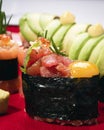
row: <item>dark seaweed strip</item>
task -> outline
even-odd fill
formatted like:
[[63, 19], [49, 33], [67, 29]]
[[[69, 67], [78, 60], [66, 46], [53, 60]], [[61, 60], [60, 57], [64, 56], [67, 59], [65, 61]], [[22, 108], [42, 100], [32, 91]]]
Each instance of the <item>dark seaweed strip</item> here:
[[72, 79], [70, 78], [58, 78], [60, 77], [54, 78], [36, 77], [25, 75], [23, 73], [23, 87], [25, 98], [26, 106], [26, 110], [27, 112], [31, 117], [38, 116], [45, 118], [57, 118], [61, 120], [77, 120], [77, 119], [81, 120], [85, 120], [93, 118], [96, 118], [98, 115], [98, 80], [99, 80], [98, 76], [95, 76], [91, 78]]
[[104, 76], [100, 78], [99, 83], [99, 89], [100, 87], [99, 96], [99, 100], [100, 102], [104, 102]]
[[18, 74], [18, 61], [16, 57], [15, 59], [5, 60], [0, 60], [0, 80], [10, 80], [16, 78], [17, 78]]

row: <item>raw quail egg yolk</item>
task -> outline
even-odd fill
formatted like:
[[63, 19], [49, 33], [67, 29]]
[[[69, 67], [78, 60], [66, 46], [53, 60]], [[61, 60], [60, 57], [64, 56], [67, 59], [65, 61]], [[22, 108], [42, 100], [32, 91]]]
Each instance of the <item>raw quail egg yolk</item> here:
[[99, 73], [98, 67], [93, 63], [91, 63], [87, 61], [74, 61], [76, 62], [72, 62], [69, 66], [69, 70], [71, 75], [71, 77], [76, 78], [82, 78], [91, 77], [95, 75], [98, 75]]

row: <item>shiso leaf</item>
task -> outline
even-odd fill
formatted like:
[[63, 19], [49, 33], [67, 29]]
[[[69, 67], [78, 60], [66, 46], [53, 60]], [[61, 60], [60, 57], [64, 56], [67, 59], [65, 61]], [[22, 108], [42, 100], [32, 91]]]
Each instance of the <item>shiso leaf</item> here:
[[34, 49], [35, 49], [39, 47], [40, 46], [40, 42], [38, 41], [34, 41], [36, 42], [30, 42], [32, 43], [30, 47], [28, 48], [24, 62], [24, 64], [22, 68], [21, 66], [21, 71], [24, 73], [26, 73], [26, 67], [30, 58], [30, 54], [33, 48]]

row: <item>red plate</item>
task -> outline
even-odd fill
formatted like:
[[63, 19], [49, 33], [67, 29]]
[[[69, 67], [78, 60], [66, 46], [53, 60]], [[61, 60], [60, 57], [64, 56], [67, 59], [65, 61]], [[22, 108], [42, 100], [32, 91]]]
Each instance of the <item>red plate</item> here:
[[18, 33], [19, 31], [19, 26], [17, 25], [11, 25], [7, 27], [7, 31], [12, 31], [10, 32]]
[[62, 126], [58, 125], [50, 124], [43, 122], [34, 120], [29, 117], [25, 111], [25, 104], [23, 96], [19, 94], [12, 94], [10, 97], [8, 109], [8, 111], [6, 115], [0, 116], [0, 130], [96, 130], [100, 129], [100, 130], [104, 129], [104, 104], [100, 103], [99, 104], [99, 113], [100, 115], [98, 119], [99, 124], [90, 126], [82, 126], [78, 127], [70, 126]]

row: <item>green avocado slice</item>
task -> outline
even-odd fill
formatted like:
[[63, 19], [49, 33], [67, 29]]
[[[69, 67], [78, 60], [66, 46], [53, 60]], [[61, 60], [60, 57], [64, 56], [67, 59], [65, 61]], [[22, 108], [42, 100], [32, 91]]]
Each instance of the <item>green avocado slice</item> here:
[[73, 41], [78, 34], [81, 33], [86, 32], [86, 31], [89, 26], [89, 24], [74, 24], [68, 31], [65, 36], [63, 42], [62, 46], [64, 47], [62, 47], [64, 51], [65, 51], [68, 55], [70, 50], [72, 43], [73, 45]]
[[33, 31], [35, 33], [39, 36], [41, 36], [43, 32], [42, 28], [41, 27], [39, 22], [40, 16], [42, 14], [33, 13], [29, 13], [27, 16], [27, 21], [29, 26]]
[[34, 41], [37, 37], [37, 35], [32, 31], [27, 22], [27, 20], [25, 16], [24, 16], [20, 19], [19, 24], [20, 31], [24, 38], [28, 41]]
[[100, 52], [104, 46], [104, 37], [96, 46], [93, 50], [89, 58], [89, 61], [95, 63], [95, 65], [99, 57], [100, 53]]
[[67, 32], [71, 27], [73, 24], [64, 24], [66, 25], [62, 25], [56, 32], [53, 36], [52, 39], [56, 45], [57, 46], [61, 48], [62, 46], [62, 42], [64, 38], [64, 37]]
[[[59, 29], [61, 25], [60, 20], [56, 19], [54, 20], [47, 25], [44, 31], [44, 38], [46, 34], [46, 37], [46, 38], [50, 40], [52, 39], [52, 37], [57, 30], [58, 30], [58, 27]], [[47, 36], [46, 33], [46, 31], [47, 32]]]
[[44, 13], [40, 15], [40, 17], [39, 22], [42, 29], [43, 31], [49, 23], [53, 20], [55, 16], [53, 15], [51, 15], [47, 13]]
[[69, 54], [69, 58], [75, 60], [77, 59], [81, 49], [84, 45], [90, 38], [89, 34], [87, 33], [83, 33], [78, 35], [77, 36], [73, 42], [73, 43], [70, 49]]
[[103, 46], [100, 51], [99, 57], [98, 58], [96, 64], [98, 66], [100, 73], [101, 78], [103, 75], [104, 77], [104, 46]]
[[91, 53], [96, 46], [104, 37], [104, 35], [103, 35], [96, 37], [92, 38], [86, 42], [86, 43], [81, 50], [78, 57], [78, 60], [88, 60], [90, 56]]

